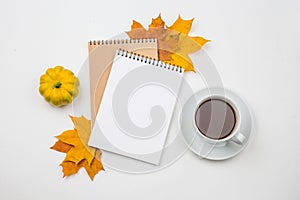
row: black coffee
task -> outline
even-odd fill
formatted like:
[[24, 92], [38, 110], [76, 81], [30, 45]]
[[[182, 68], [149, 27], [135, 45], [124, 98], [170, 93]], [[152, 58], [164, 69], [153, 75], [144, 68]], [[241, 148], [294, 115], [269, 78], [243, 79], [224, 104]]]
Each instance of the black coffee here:
[[230, 135], [234, 128], [236, 121], [235, 113], [233, 108], [226, 102], [222, 100], [216, 99], [211, 99], [204, 102], [198, 107], [196, 112], [195, 115], [195, 119], [196, 125], [199, 130], [201, 133], [209, 138], [214, 139], [221, 139], [225, 138]]

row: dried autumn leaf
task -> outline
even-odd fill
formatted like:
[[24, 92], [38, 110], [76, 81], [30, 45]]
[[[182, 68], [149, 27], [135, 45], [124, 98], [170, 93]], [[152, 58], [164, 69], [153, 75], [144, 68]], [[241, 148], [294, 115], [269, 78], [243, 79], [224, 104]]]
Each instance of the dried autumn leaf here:
[[183, 35], [187, 35], [190, 32], [192, 25], [194, 19], [188, 20], [184, 20], [179, 16], [181, 15], [179, 15], [176, 21], [169, 27], [167, 25], [167, 29], [170, 30], [171, 30], [182, 33]]
[[67, 153], [66, 156], [65, 161], [71, 161], [76, 163], [77, 165], [81, 160], [86, 159], [87, 159], [88, 163], [90, 164], [95, 154], [95, 149], [91, 147], [89, 147], [83, 144], [80, 138], [76, 129], [74, 130], [68, 130], [63, 132], [63, 133], [58, 136], [56, 136], [56, 138], [63, 142], [73, 146]]
[[140, 39], [144, 36], [147, 35], [147, 30], [138, 22], [134, 20], [133, 21], [133, 22], [131, 26], [131, 29], [135, 30], [135, 35], [139, 35], [142, 37], [138, 38], [134, 38], [136, 39]]
[[64, 143], [63, 142], [59, 140], [60, 141], [58, 141], [51, 147], [49, 148], [57, 151], [59, 152], [66, 153], [73, 147], [71, 145]]
[[86, 171], [91, 179], [92, 180], [93, 180], [95, 176], [100, 170], [104, 170], [104, 168], [100, 160], [101, 152], [100, 150], [97, 150], [95, 154], [95, 157], [92, 162], [91, 165], [88, 165], [88, 162], [86, 160], [82, 160], [78, 165], [78, 166], [83, 167], [84, 167]]
[[61, 165], [63, 169], [63, 177], [65, 177], [73, 175], [77, 173], [78, 173], [79, 169], [83, 167], [84, 167], [90, 178], [93, 180], [95, 176], [100, 170], [104, 170], [103, 166], [100, 160], [101, 151], [99, 150], [97, 150], [95, 156], [96, 157], [92, 160], [91, 165], [89, 165], [86, 159], [83, 160], [76, 164], [74, 162], [68, 161], [63, 161], [63, 163]]
[[85, 146], [89, 146], [87, 144], [89, 140], [91, 131], [91, 124], [90, 120], [87, 119], [83, 116], [79, 117], [75, 117], [71, 116], [70, 117], [74, 125], [75, 130], [76, 129], [81, 140]]
[[165, 34], [166, 30], [165, 27], [165, 23], [162, 19], [160, 14], [157, 18], [153, 19], [152, 18], [152, 23], [148, 26], [148, 30], [147, 30], [138, 22], [134, 20], [131, 26], [131, 30], [126, 34], [132, 39], [152, 38], [156, 38], [158, 41], [158, 55], [159, 59], [164, 61], [171, 58], [167, 52], [170, 47], [167, 45], [172, 44], [164, 41]]
[[62, 142], [73, 146], [67, 153], [65, 160], [66, 161], [72, 161], [76, 163], [77, 164], [84, 159], [86, 159], [89, 165], [90, 165], [94, 157], [96, 150], [96, 149], [91, 147], [87, 145], [91, 130], [90, 121], [88, 120], [84, 117], [74, 117], [70, 116], [70, 117], [74, 124], [75, 128], [74, 130], [68, 130], [57, 136], [55, 137], [58, 139]]
[[131, 39], [152, 38], [157, 38], [158, 42], [158, 55], [160, 60], [168, 62], [172, 64], [181, 66], [187, 71], [192, 71], [194, 70], [192, 62], [187, 54], [193, 53], [201, 49], [201, 47], [209, 41], [202, 37], [194, 37], [188, 36], [192, 26], [193, 19], [189, 20], [183, 20], [179, 15], [175, 22], [170, 26], [165, 27], [165, 23], [162, 19], [160, 14], [156, 19], [152, 19], [152, 23], [148, 26], [148, 31], [138, 22], [134, 20], [130, 31], [126, 33]]
[[61, 152], [66, 153], [66, 157], [61, 164], [63, 171], [64, 177], [72, 175], [78, 173], [80, 168], [84, 167], [92, 181], [95, 176], [100, 170], [104, 170], [103, 166], [100, 159], [101, 154], [100, 150], [88, 146], [88, 141], [90, 136], [91, 130], [90, 120], [89, 120], [82, 116], [80, 117], [76, 117], [70, 116], [71, 119], [74, 125], [74, 130], [68, 130], [64, 132], [58, 136], [56, 136], [59, 140], [50, 148], [57, 151]]
[[78, 172], [81, 167], [75, 164], [74, 162], [70, 161], [63, 161], [60, 165], [62, 166], [63, 172], [63, 177], [65, 177], [73, 175], [77, 173], [78, 173]]

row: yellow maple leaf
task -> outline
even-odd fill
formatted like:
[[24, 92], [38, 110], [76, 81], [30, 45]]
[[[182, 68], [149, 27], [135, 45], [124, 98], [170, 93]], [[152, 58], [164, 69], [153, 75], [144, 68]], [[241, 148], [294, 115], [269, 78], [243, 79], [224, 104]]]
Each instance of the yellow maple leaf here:
[[97, 150], [95, 154], [95, 157], [92, 162], [90, 166], [87, 161], [88, 160], [84, 160], [82, 161], [78, 164], [80, 167], [84, 167], [86, 171], [91, 179], [92, 180], [93, 180], [95, 176], [100, 170], [104, 170], [104, 168], [100, 160], [101, 152], [100, 150]]
[[148, 27], [148, 31], [138, 22], [134, 20], [130, 31], [126, 33], [131, 39], [152, 38], [157, 38], [158, 42], [158, 55], [160, 60], [176, 65], [183, 67], [187, 71], [192, 71], [194, 70], [192, 62], [187, 54], [193, 53], [201, 49], [201, 47], [210, 41], [202, 37], [193, 37], [188, 35], [191, 29], [192, 25], [194, 19], [186, 20], [182, 19], [179, 15], [176, 21], [170, 26], [165, 27], [165, 23], [162, 19], [160, 13], [157, 18], [152, 19], [152, 23]]
[[95, 156], [91, 163], [91, 165], [89, 165], [86, 159], [85, 159], [81, 161], [77, 164], [71, 161], [63, 161], [61, 164], [63, 171], [63, 177], [65, 177], [73, 175], [77, 173], [78, 173], [79, 169], [83, 167], [84, 167], [90, 178], [93, 180], [95, 176], [100, 170], [104, 170], [103, 166], [100, 160], [101, 151], [99, 150], [97, 150], [95, 154]]
[[180, 15], [179, 15], [176, 21], [169, 27], [167, 25], [167, 29], [170, 30], [172, 30], [180, 33], [184, 35], [186, 35], [190, 32], [192, 25], [194, 19], [187, 20], [183, 20]]
[[104, 170], [103, 166], [100, 159], [101, 154], [100, 150], [88, 146], [88, 141], [90, 136], [91, 130], [90, 120], [87, 119], [83, 116], [77, 117], [70, 116], [71, 119], [74, 125], [74, 130], [68, 130], [55, 137], [59, 140], [50, 148], [59, 152], [67, 153], [64, 160], [61, 164], [63, 171], [64, 177], [72, 175], [78, 173], [80, 168], [84, 167], [92, 181], [95, 176], [100, 170]]
[[91, 131], [91, 121], [87, 119], [83, 116], [79, 117], [75, 117], [71, 116], [70, 117], [74, 125], [74, 127], [77, 131], [80, 138], [83, 144], [85, 144], [85, 146], [89, 146], [87, 144], [89, 140]]
[[65, 161], [71, 161], [77, 164], [81, 161], [85, 159], [86, 159], [89, 165], [90, 165], [94, 157], [96, 150], [96, 149], [91, 147], [87, 145], [91, 130], [90, 125], [90, 121], [88, 120], [84, 117], [74, 117], [70, 116], [74, 124], [75, 128], [74, 130], [68, 130], [55, 137], [58, 139], [62, 142], [74, 146], [67, 152], [66, 156]]
[[62, 166], [63, 176], [64, 177], [70, 176], [75, 174], [78, 173], [78, 172], [81, 167], [74, 163], [75, 162], [69, 161], [64, 161], [59, 165]]

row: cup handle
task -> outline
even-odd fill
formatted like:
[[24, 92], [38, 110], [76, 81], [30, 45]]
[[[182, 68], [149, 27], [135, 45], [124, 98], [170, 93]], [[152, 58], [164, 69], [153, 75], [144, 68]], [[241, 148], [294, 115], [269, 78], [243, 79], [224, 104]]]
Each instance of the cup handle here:
[[235, 142], [236, 143], [241, 145], [245, 142], [246, 138], [242, 133], [238, 133], [233, 137], [232, 137], [231, 141]]

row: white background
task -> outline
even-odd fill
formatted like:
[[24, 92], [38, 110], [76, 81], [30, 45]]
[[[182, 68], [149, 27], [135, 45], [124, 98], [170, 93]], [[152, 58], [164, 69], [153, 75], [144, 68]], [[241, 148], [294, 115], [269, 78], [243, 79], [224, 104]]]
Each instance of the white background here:
[[[300, 41], [299, 36], [300, 3], [296, 0], [259, 0], [243, 1], [239, 0], [223, 1], [137, 1], [129, 0], [117, 2], [112, 0], [106, 1], [65, 1], [1, 0], [0, 5], [0, 87], [1, 134], [0, 157], [0, 199], [146, 199], [300, 199], [300, 133], [298, 128], [300, 120], [299, 87], [300, 83], [299, 56]], [[106, 39], [129, 29], [133, 18], [147, 26], [160, 11], [168, 26], [172, 24], [180, 13], [184, 19], [195, 17], [192, 34], [201, 35], [213, 41], [204, 48], [213, 60], [222, 78], [224, 85], [241, 95], [251, 107], [255, 118], [254, 136], [247, 148], [235, 158], [226, 161], [216, 162], [199, 159], [189, 151], [173, 165], [161, 171], [152, 174], [136, 175], [125, 174], [108, 169], [97, 176], [92, 183], [84, 171], [68, 179], [62, 179], [62, 173], [59, 164], [65, 156], [48, 148], [55, 142], [54, 136], [65, 130], [73, 127], [67, 115], [73, 112], [71, 106], [58, 109], [48, 105], [38, 93], [39, 77], [49, 66], [62, 65], [77, 72], [87, 57], [87, 41], [91, 39]]]

